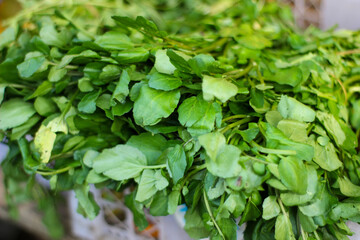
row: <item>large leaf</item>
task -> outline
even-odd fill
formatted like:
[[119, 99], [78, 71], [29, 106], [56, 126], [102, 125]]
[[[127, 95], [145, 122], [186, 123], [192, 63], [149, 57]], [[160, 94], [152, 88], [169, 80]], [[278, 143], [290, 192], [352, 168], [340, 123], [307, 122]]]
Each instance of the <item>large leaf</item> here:
[[206, 160], [207, 168], [213, 175], [225, 178], [233, 177], [238, 176], [242, 169], [239, 163], [241, 151], [240, 149], [232, 145], [227, 145], [225, 142], [225, 138], [222, 134], [218, 132], [206, 134], [199, 137], [199, 141], [200, 143], [206, 151], [207, 156]]
[[306, 122], [313, 122], [315, 119], [315, 112], [314, 110], [293, 98], [289, 97], [285, 95], [282, 95], [280, 101], [278, 105], [278, 110], [283, 117], [285, 118]]
[[106, 176], [112, 179], [119, 181], [137, 177], [143, 170], [147, 166], [147, 161], [145, 155], [136, 148], [126, 145], [118, 145], [112, 148], [103, 150], [93, 161], [93, 169], [98, 173], [102, 173]]
[[293, 232], [291, 223], [289, 217], [283, 214], [281, 214], [277, 217], [275, 225], [275, 239], [278, 240], [294, 240], [296, 239]]
[[10, 100], [3, 103], [0, 108], [0, 129], [3, 130], [7, 130], [7, 129], [16, 127], [23, 124], [24, 123], [36, 112], [32, 104], [17, 98], [14, 98]]
[[301, 194], [305, 194], [307, 190], [308, 184], [308, 173], [302, 161], [298, 160], [297, 158], [291, 157], [281, 158], [279, 165], [279, 171], [281, 180], [284, 185], [289, 189], [297, 193]]
[[159, 122], [164, 118], [168, 117], [176, 108], [180, 98], [180, 93], [178, 90], [168, 91], [155, 90], [146, 85], [142, 85], [139, 95], [135, 102], [133, 112], [136, 123], [142, 126], [150, 125], [154, 125]]

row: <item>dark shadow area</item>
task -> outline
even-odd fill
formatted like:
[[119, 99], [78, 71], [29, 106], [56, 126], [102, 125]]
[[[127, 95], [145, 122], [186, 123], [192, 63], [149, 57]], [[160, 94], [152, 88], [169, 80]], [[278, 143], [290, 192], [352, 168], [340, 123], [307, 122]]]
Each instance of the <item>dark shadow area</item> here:
[[10, 221], [0, 219], [0, 240], [39, 240], [39, 238], [38, 237], [33, 235], [24, 229], [23, 229], [17, 225]]

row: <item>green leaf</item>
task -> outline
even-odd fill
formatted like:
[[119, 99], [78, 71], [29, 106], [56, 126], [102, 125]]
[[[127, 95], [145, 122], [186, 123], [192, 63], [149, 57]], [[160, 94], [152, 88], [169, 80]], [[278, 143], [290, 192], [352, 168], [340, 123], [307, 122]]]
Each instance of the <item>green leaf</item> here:
[[102, 35], [96, 37], [95, 42], [97, 44], [101, 47], [107, 50], [121, 50], [128, 49], [133, 47], [133, 44], [128, 36], [124, 34], [117, 31], [109, 31]]
[[178, 90], [168, 91], [164, 91], [152, 89], [146, 85], [143, 85], [140, 90], [139, 96], [134, 103], [134, 107], [133, 111], [135, 120], [136, 123], [142, 126], [150, 125], [154, 125], [159, 122], [164, 118], [168, 117], [176, 108], [180, 98], [180, 93]]
[[312, 217], [307, 216], [303, 214], [299, 209], [298, 212], [298, 216], [302, 229], [306, 232], [314, 232], [318, 227], [315, 223]]
[[16, 29], [13, 27], [7, 27], [0, 35], [0, 50], [1, 50], [16, 39]]
[[317, 110], [316, 116], [326, 129], [331, 135], [334, 138], [336, 143], [341, 146], [343, 145], [346, 139], [346, 136], [339, 123], [333, 115], [329, 113], [318, 111]]
[[97, 90], [99, 91], [94, 91], [87, 94], [82, 98], [78, 105], [79, 112], [80, 111], [86, 113], [94, 113], [96, 110], [96, 101], [98, 98], [101, 92], [101, 89]]
[[37, 97], [34, 103], [34, 107], [38, 114], [42, 116], [48, 116], [57, 111], [57, 109], [56, 105], [51, 99], [44, 97], [40, 97], [42, 96], [38, 97]]
[[17, 98], [14, 98], [10, 100], [3, 103], [0, 107], [0, 128], [1, 130], [5, 130], [19, 126], [27, 122], [28, 119], [35, 114], [35, 110], [32, 104]]
[[280, 101], [278, 105], [278, 110], [282, 116], [283, 117], [289, 119], [305, 122], [313, 122], [315, 119], [315, 111], [313, 110], [309, 107], [305, 105], [293, 98], [289, 97], [285, 95], [282, 95]]
[[172, 90], [179, 88], [182, 84], [182, 83], [181, 79], [178, 78], [171, 75], [164, 74], [157, 72], [154, 73], [150, 75], [149, 83], [149, 87], [159, 90], [169, 91]]
[[259, 128], [257, 124], [255, 123], [249, 123], [249, 128], [240, 132], [240, 134], [242, 137], [246, 142], [250, 142], [256, 137], [259, 132]]
[[53, 89], [53, 85], [52, 83], [48, 81], [45, 81], [41, 83], [37, 88], [31, 95], [27, 97], [27, 100], [40, 96], [43, 96], [49, 93]]
[[67, 73], [67, 69], [59, 69], [55, 67], [52, 67], [49, 73], [48, 78], [49, 82], [57, 82], [61, 80]]
[[4, 98], [5, 92], [5, 90], [6, 86], [2, 86], [0, 83], [0, 106]]
[[116, 105], [115, 99], [124, 105], [126, 97], [129, 95], [129, 87], [130, 77], [127, 70], [123, 70], [121, 74], [119, 82], [118, 82], [114, 91], [111, 97], [111, 105], [114, 106]]
[[168, 214], [175, 214], [176, 210], [177, 209], [180, 196], [181, 195], [179, 190], [173, 190], [169, 195], [168, 200], [168, 204], [167, 208]]
[[117, 53], [112, 55], [112, 56], [115, 60], [121, 64], [131, 64], [136, 63], [145, 62], [148, 60], [149, 56], [149, 52], [147, 49], [143, 48], [133, 48], [135, 49], [131, 49], [123, 50]]
[[247, 203], [244, 211], [239, 223], [239, 225], [241, 225], [246, 222], [255, 220], [256, 219], [261, 216], [261, 212], [255, 204], [249, 199]]
[[171, 148], [167, 154], [167, 166], [170, 171], [169, 172], [172, 178], [175, 185], [184, 175], [187, 166], [187, 162], [185, 153], [184, 148], [180, 145], [178, 144]]
[[119, 181], [128, 179], [138, 177], [143, 170], [147, 166], [147, 161], [145, 155], [136, 148], [130, 146], [124, 145], [118, 145], [112, 148], [103, 150], [93, 161], [93, 168], [97, 173], [101, 173], [110, 178]]
[[257, 50], [257, 49], [261, 49], [272, 46], [272, 42], [268, 39], [260, 35], [251, 34], [253, 35], [248, 35], [236, 38], [236, 40], [239, 44], [244, 46], [244, 47]]
[[275, 239], [278, 240], [295, 240], [295, 237], [293, 232], [291, 223], [289, 218], [283, 214], [281, 214], [277, 217], [275, 225]]
[[299, 206], [300, 211], [305, 215], [306, 215], [310, 217], [319, 216], [325, 214], [331, 207], [333, 205], [337, 202], [337, 198], [329, 193], [329, 192], [326, 185], [323, 182], [322, 184], [318, 184], [318, 188], [315, 197], [311, 203], [307, 205], [303, 206]]
[[93, 197], [92, 193], [89, 192], [89, 185], [85, 184], [87, 185], [77, 185], [74, 190], [75, 192], [76, 197], [78, 200], [79, 207], [82, 210], [77, 212], [85, 213], [85, 217], [86, 217], [92, 220], [99, 214], [100, 208], [96, 203]]
[[40, 30], [39, 35], [41, 39], [45, 44], [61, 48], [65, 47], [68, 43], [71, 37], [70, 32], [67, 32], [67, 30], [61, 31], [63, 32], [58, 32], [55, 28], [54, 24], [50, 18], [48, 17], [47, 17], [43, 19], [42, 26]]
[[328, 171], [333, 171], [339, 168], [343, 165], [341, 161], [339, 159], [334, 146], [329, 140], [325, 146], [320, 145], [319, 143], [315, 143], [315, 154], [313, 160], [315, 162], [323, 169], [327, 170]]
[[169, 214], [167, 210], [168, 210], [168, 197], [165, 190], [160, 192], [157, 192], [154, 197], [151, 203], [149, 213], [153, 216], [166, 216]]
[[179, 121], [184, 127], [189, 127], [188, 131], [195, 136], [207, 133], [214, 129], [214, 123], [216, 116], [215, 108], [214, 105], [202, 99], [203, 98], [199, 95], [196, 97], [191, 97], [183, 101], [183, 103], [179, 106], [178, 111], [179, 117]]
[[27, 54], [25, 58], [25, 61], [18, 65], [17, 66], [17, 67], [20, 77], [24, 78], [28, 78], [32, 76], [39, 70], [40, 70], [44, 63], [45, 63], [46, 59], [44, 55], [38, 52], [31, 52]]
[[264, 201], [262, 207], [263, 207], [263, 211], [262, 215], [263, 219], [268, 220], [278, 216], [280, 213], [280, 207], [278, 203], [277, 202], [276, 196], [268, 196]]
[[139, 135], [135, 135], [131, 136], [126, 145], [136, 148], [142, 152], [146, 157], [148, 164], [151, 165], [157, 164], [158, 159], [166, 148], [168, 147], [167, 142], [167, 141], [162, 135], [158, 134], [152, 135], [154, 134], [148, 133], [143, 133]]
[[305, 194], [307, 190], [308, 184], [307, 177], [308, 179], [308, 173], [303, 162], [293, 157], [287, 157], [281, 159], [279, 165], [279, 171], [281, 180], [284, 185], [289, 189], [297, 193], [301, 194]]
[[358, 186], [354, 184], [346, 177], [339, 177], [338, 180], [340, 186], [340, 190], [343, 195], [350, 197], [360, 197], [360, 186]]
[[279, 129], [285, 134], [285, 136], [289, 138], [289, 139], [297, 142], [306, 143], [308, 139], [307, 132], [307, 124], [297, 121], [293, 120], [283, 119], [278, 122], [277, 127]]
[[210, 68], [215, 61], [215, 60], [211, 55], [205, 54], [199, 54], [188, 60], [188, 63], [193, 71], [200, 77], [202, 76], [202, 73], [204, 73], [208, 72]]
[[174, 65], [170, 62], [170, 58], [168, 57], [167, 52], [166, 50], [158, 50], [155, 55], [155, 63], [154, 65], [155, 69], [160, 73], [172, 75], [176, 69]]
[[202, 219], [198, 208], [194, 209], [196, 210], [190, 210], [186, 211], [185, 216], [185, 224], [184, 228], [191, 238], [196, 239], [200, 239], [208, 237], [210, 233], [208, 229], [206, 228], [204, 223]]
[[176, 52], [170, 49], [168, 49], [166, 53], [169, 58], [172, 65], [174, 65], [177, 70], [184, 72], [191, 72], [191, 68], [187, 61], [183, 57], [187, 58], [187, 56], [186, 55], [181, 53], [182, 52]]
[[238, 90], [237, 86], [230, 82], [224, 79], [219, 78], [215, 78], [210, 76], [205, 75], [204, 77], [203, 75], [202, 89], [205, 101], [210, 101], [214, 99], [214, 97], [218, 98], [219, 100], [223, 102], [223, 103], [228, 101], [231, 97], [233, 97], [237, 94]]
[[225, 178], [233, 177], [238, 176], [242, 169], [239, 163], [241, 151], [236, 147], [232, 145], [227, 145], [225, 142], [225, 137], [221, 133], [217, 132], [206, 134], [199, 137], [199, 141], [201, 145], [205, 150], [207, 155], [206, 160], [207, 169], [214, 175]]
[[243, 195], [237, 192], [232, 192], [229, 196], [224, 203], [223, 207], [226, 209], [236, 217], [239, 217], [244, 210], [245, 209], [246, 201], [244, 196], [243, 198]]
[[135, 198], [135, 192], [133, 192], [125, 197], [125, 202], [126, 206], [130, 209], [133, 215], [133, 219], [136, 225], [139, 229], [139, 231], [142, 231], [149, 225], [143, 210], [143, 205], [136, 201]]
[[309, 165], [305, 165], [308, 173], [307, 184], [307, 189], [306, 194], [299, 194], [291, 192], [287, 192], [283, 193], [280, 194], [280, 197], [284, 205], [291, 206], [301, 205], [306, 203], [312, 200], [314, 197], [317, 191], [318, 183], [318, 176], [316, 170], [313, 166]]
[[51, 127], [47, 126], [41, 125], [38, 131], [36, 132], [34, 140], [35, 148], [38, 150], [40, 154], [40, 158], [41, 162], [45, 163], [49, 162], [53, 148], [56, 137], [56, 135], [51, 129]]
[[41, 118], [40, 116], [36, 115], [35, 115], [30, 118], [23, 124], [19, 126], [12, 129], [11, 134], [11, 138], [10, 138], [12, 141], [17, 140], [26, 134]]
[[141, 202], [143, 202], [147, 200], [153, 196], [157, 191], [160, 191], [167, 187], [169, 183], [165, 177], [163, 177], [160, 170], [145, 169], [142, 174], [140, 180], [138, 189], [135, 200]]

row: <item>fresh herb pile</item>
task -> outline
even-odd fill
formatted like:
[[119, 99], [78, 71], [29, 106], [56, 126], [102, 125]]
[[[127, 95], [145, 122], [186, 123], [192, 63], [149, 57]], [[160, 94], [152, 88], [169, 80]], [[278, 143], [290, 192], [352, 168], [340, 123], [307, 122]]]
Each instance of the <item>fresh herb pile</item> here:
[[[360, 127], [360, 33], [350, 31], [320, 31], [312, 26], [303, 32], [295, 28], [290, 10], [275, 3], [244, 1], [200, 1], [205, 10], [193, 9], [192, 1], [136, 1], [132, 2], [100, 1], [120, 9], [102, 7], [99, 0], [75, 5], [70, 1], [62, 6], [34, 2], [32, 15], [25, 11], [9, 22], [10, 26], [0, 37], [1, 60], [0, 69], [0, 132], [11, 150], [2, 164], [9, 202], [21, 202], [25, 196], [38, 199], [40, 208], [45, 209], [44, 222], [51, 226], [53, 236], [61, 236], [51, 195], [73, 188], [79, 201], [78, 211], [87, 217], [94, 218], [100, 210], [89, 191], [89, 184], [118, 191], [131, 188], [132, 193], [125, 197], [125, 203], [133, 211], [135, 223], [141, 231], [148, 225], [143, 208], [155, 216], [173, 214], [180, 203], [188, 205], [185, 228], [192, 238], [235, 239], [237, 226], [246, 223], [245, 239], [257, 240], [326, 239], [347, 239], [351, 232], [344, 222], [349, 220], [360, 223], [360, 158], [358, 146]], [[128, 17], [123, 14], [106, 18], [116, 12], [141, 6], [146, 3], [149, 14], [139, 12], [126, 15], [144, 15], [157, 23], [140, 16]], [[33, 181], [37, 173], [50, 180], [51, 191], [47, 192]], [[92, 19], [93, 14], [104, 17], [105, 21]]]

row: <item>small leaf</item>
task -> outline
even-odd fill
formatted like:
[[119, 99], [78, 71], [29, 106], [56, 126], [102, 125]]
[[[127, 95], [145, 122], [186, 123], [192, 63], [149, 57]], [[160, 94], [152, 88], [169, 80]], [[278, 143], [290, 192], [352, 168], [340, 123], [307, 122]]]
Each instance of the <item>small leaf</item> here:
[[78, 105], [79, 112], [80, 111], [86, 113], [94, 113], [96, 109], [96, 101], [98, 98], [101, 92], [101, 89], [97, 90], [99, 91], [94, 91], [87, 94], [82, 98]]
[[219, 100], [223, 102], [223, 103], [227, 101], [232, 97], [233, 97], [237, 94], [238, 90], [237, 86], [230, 82], [224, 79], [219, 78], [215, 78], [210, 76], [205, 75], [203, 78], [202, 89], [205, 101], [210, 101], [214, 99], [214, 97], [218, 98]]
[[278, 110], [282, 116], [283, 117], [289, 119], [306, 122], [313, 122], [315, 119], [315, 111], [309, 107], [300, 102], [293, 98], [289, 97], [285, 95], [282, 95], [280, 101], [278, 105]]
[[74, 190], [75, 192], [76, 197], [78, 200], [79, 207], [81, 207], [81, 211], [77, 211], [85, 213], [85, 217], [90, 218], [88, 219], [92, 220], [99, 214], [100, 208], [96, 203], [91, 192], [89, 192], [89, 185], [85, 184], [87, 185], [77, 185]]
[[305, 194], [307, 189], [307, 181], [308, 175], [307, 170], [304, 165], [301, 161], [293, 157], [286, 157], [288, 158], [283, 158], [280, 160], [279, 167], [279, 171], [281, 179], [281, 180], [285, 186], [289, 188], [291, 190], [300, 194]]
[[358, 186], [352, 183], [347, 177], [342, 177], [344, 178], [339, 177], [338, 179], [340, 187], [340, 192], [346, 196], [351, 197], [360, 197], [360, 186]]
[[35, 148], [39, 151], [40, 155], [40, 158], [41, 162], [45, 163], [49, 162], [53, 148], [56, 136], [56, 134], [52, 131], [50, 127], [47, 127], [43, 125], [41, 125], [41, 126], [37, 132], [36, 132], [34, 140]]
[[286, 216], [282, 214], [281, 214], [277, 217], [275, 225], [275, 239], [278, 240], [294, 240], [296, 239], [293, 232], [291, 223], [289, 218]]
[[178, 144], [174, 146], [176, 147], [171, 148], [167, 154], [167, 165], [170, 171], [169, 172], [175, 184], [184, 176], [184, 173], [186, 169], [187, 165], [186, 157], [184, 149], [181, 145]]
[[264, 201], [262, 207], [263, 207], [263, 211], [262, 215], [263, 219], [268, 220], [270, 219], [278, 216], [280, 212], [280, 207], [277, 202], [276, 197], [277, 196], [268, 196]]

